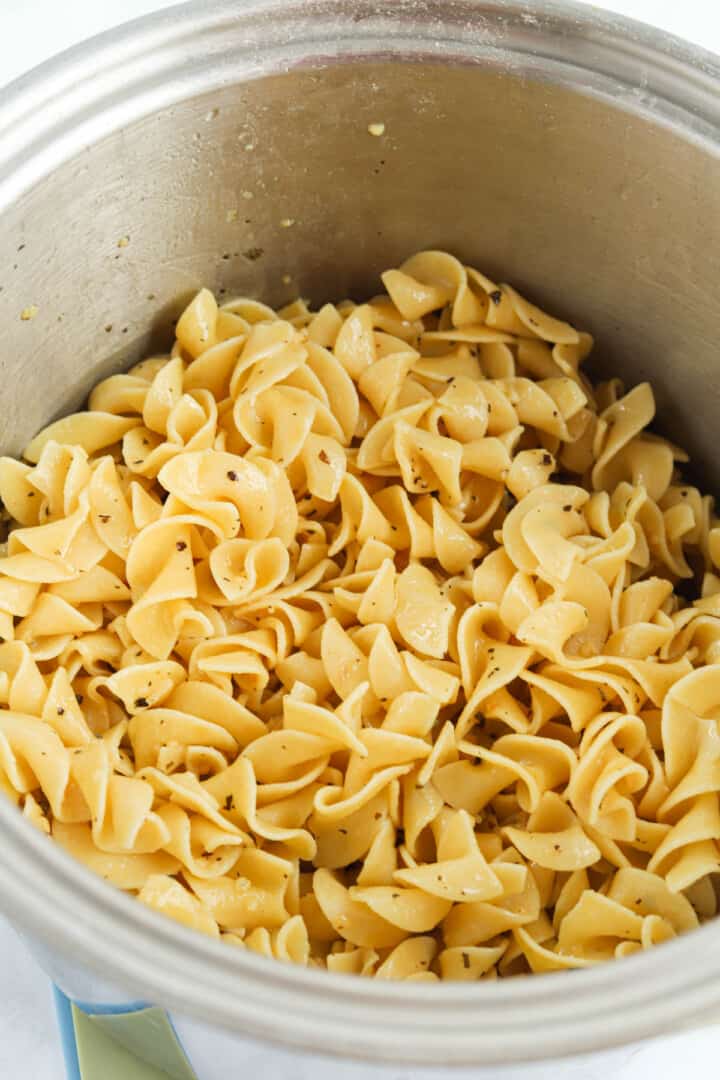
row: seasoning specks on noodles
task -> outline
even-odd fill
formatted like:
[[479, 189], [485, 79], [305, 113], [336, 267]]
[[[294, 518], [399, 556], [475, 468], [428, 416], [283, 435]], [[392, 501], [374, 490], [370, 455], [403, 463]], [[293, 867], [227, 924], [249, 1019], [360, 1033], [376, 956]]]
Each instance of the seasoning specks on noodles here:
[[[15, 522], [0, 567], [0, 770], [4, 789], [34, 824], [116, 886], [198, 930], [268, 956], [378, 977], [473, 979], [581, 967], [648, 948], [716, 914], [713, 875], [720, 869], [716, 718], [720, 704], [720, 534], [710, 498], [681, 481], [682, 451], [646, 431], [655, 414], [652, 390], [645, 383], [626, 392], [617, 379], [592, 386], [580, 371], [592, 339], [447, 254], [426, 251], [382, 275], [387, 295], [310, 310], [299, 300], [278, 312], [247, 298], [219, 305], [202, 289], [178, 321], [175, 347], [97, 385], [87, 411], [56, 421], [30, 442], [23, 462], [0, 458], [0, 497]], [[700, 594], [683, 599], [700, 570]]]

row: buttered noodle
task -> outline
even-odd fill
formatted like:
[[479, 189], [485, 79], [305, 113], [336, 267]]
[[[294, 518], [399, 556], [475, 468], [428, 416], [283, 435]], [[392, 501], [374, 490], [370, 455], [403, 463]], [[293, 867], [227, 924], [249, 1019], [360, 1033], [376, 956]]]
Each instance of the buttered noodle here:
[[53, 423], [28, 445], [24, 462], [0, 459], [0, 494], [12, 525], [0, 572], [0, 782], [34, 824], [109, 881], [185, 924], [268, 956], [384, 978], [471, 979], [585, 966], [659, 943], [716, 914], [720, 778], [720, 535], [711, 500], [677, 473], [683, 451], [646, 431], [656, 408], [649, 384], [625, 391], [618, 379], [592, 386], [579, 370], [592, 340], [445, 253], [425, 251], [382, 277], [388, 295], [311, 311], [301, 300], [278, 312], [250, 299], [218, 304], [202, 289], [179, 319], [175, 347], [97, 385], [87, 411]]

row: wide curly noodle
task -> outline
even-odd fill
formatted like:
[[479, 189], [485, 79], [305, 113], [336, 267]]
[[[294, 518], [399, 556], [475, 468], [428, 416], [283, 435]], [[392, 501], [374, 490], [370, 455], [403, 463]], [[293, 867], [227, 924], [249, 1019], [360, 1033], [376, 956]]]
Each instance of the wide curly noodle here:
[[278, 312], [249, 299], [219, 305], [204, 288], [181, 316], [171, 356], [153, 357], [95, 387], [87, 411], [54, 422], [29, 444], [24, 462], [0, 459], [0, 493], [12, 525], [0, 571], [0, 772], [2, 787], [30, 820], [107, 880], [192, 927], [270, 957], [383, 978], [468, 980], [581, 967], [661, 942], [716, 914], [715, 876], [720, 870], [720, 531], [711, 500], [680, 478], [681, 451], [646, 430], [655, 412], [649, 384], [625, 392], [617, 379], [592, 387], [580, 370], [592, 339], [443, 252], [423, 252], [382, 276], [388, 295], [311, 310], [301, 300]]

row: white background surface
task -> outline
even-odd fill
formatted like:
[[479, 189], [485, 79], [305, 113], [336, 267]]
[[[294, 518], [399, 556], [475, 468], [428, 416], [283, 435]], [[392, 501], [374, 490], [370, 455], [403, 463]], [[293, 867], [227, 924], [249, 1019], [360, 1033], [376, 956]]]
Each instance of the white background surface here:
[[[0, 922], [0, 1079], [5, 1080], [62, 1080], [63, 1072], [48, 981], [35, 966], [14, 933]], [[171, 0], [0, 0], [0, 84], [9, 81], [62, 49], [121, 22], [170, 5]], [[649, 22], [720, 53], [720, 5], [717, 0], [606, 0], [604, 7]], [[648, 1050], [639, 1052], [636, 1070], [623, 1072], [623, 1080], [644, 1080], [681, 1080], [688, 1073], [698, 1077], [715, 1075], [720, 1054], [720, 1029], [693, 1035], [692, 1042], [666, 1043], [661, 1052]]]

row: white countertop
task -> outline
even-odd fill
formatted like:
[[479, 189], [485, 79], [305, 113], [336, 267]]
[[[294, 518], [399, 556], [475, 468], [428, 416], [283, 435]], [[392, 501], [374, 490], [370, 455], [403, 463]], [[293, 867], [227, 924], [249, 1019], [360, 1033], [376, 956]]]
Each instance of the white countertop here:
[[[0, 1077], [4, 1080], [63, 1080], [64, 1075], [56, 1030], [49, 982], [35, 965], [12, 930], [0, 922]], [[0, 0], [0, 84], [10, 81], [43, 60], [89, 36], [147, 12], [171, 6], [172, 0]], [[720, 6], [716, 0], [606, 0], [604, 7], [643, 20], [720, 53]], [[639, 1051], [632, 1074], [624, 1069], [622, 1080], [682, 1080], [686, 1075], [711, 1076], [720, 1055], [720, 1029], [695, 1034], [689, 1039]], [[263, 1080], [281, 1080], [265, 1074]]]

